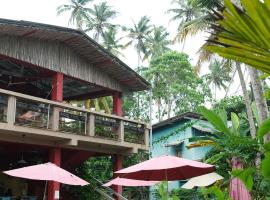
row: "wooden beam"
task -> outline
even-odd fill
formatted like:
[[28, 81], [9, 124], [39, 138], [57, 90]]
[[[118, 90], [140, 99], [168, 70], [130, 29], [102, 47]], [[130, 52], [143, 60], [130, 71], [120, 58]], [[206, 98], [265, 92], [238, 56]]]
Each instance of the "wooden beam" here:
[[93, 99], [106, 96], [111, 96], [113, 93], [113, 91], [107, 90], [99, 90], [101, 91], [97, 91], [84, 94], [74, 96], [66, 97], [65, 96], [64, 100], [78, 100]]
[[23, 34], [22, 37], [26, 37], [31, 35], [39, 31], [36, 29], [34, 30], [33, 30]]

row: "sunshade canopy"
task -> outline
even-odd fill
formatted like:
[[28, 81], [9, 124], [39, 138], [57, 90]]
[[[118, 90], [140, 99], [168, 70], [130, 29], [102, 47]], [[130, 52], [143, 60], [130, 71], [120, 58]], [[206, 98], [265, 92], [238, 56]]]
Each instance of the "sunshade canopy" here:
[[16, 177], [35, 180], [54, 181], [65, 184], [72, 185], [78, 185], [82, 186], [90, 184], [89, 183], [76, 176], [61, 168], [51, 163], [44, 163], [46, 164], [42, 164], [26, 167], [25, 167], [4, 172], [5, 174]]
[[115, 172], [119, 177], [124, 178], [140, 180], [153, 181], [159, 181], [166, 180], [170, 181], [177, 180], [185, 180], [194, 177], [210, 173], [214, 171], [215, 167], [211, 165], [199, 162], [172, 156], [163, 156], [154, 158], [124, 169]]
[[214, 184], [216, 181], [221, 180], [224, 178], [218, 174], [214, 172], [212, 173], [211, 173], [196, 177], [192, 178], [183, 185], [182, 188], [187, 189], [193, 189], [195, 187], [205, 187]]
[[109, 187], [113, 185], [125, 186], [130, 187], [148, 186], [151, 186], [156, 184], [160, 182], [156, 181], [147, 181], [137, 180], [122, 178], [116, 177], [118, 178], [116, 178], [105, 184], [102, 186]]

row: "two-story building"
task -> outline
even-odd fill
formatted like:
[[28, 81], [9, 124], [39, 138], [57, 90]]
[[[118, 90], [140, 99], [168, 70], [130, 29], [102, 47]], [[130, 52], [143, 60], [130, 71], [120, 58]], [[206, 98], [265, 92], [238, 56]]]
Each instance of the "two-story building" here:
[[[129, 93], [148, 89], [150, 84], [124, 63], [106, 50], [82, 31], [50, 25], [23, 21], [0, 19], [0, 171], [16, 168], [22, 166], [50, 162], [67, 169], [72, 169], [92, 156], [112, 155], [114, 170], [119, 170], [122, 166], [122, 155], [134, 153], [139, 149], [148, 150], [148, 135], [149, 129], [148, 125], [142, 122], [122, 117], [122, 96]], [[41, 198], [44, 191], [45, 182], [16, 179], [0, 176], [0, 194], [11, 188], [14, 196], [22, 195], [22, 190], [26, 194]], [[112, 95], [113, 103], [112, 115], [92, 110], [73, 106], [67, 102], [98, 98]], [[60, 189], [60, 199], [69, 199], [63, 196], [69, 192], [57, 182], [48, 182], [48, 200], [53, 200]], [[121, 193], [121, 187], [114, 187], [116, 191]]]
[[[201, 119], [201, 115], [196, 113], [188, 112], [160, 122], [153, 125], [152, 141], [152, 145], [151, 152], [152, 157], [157, 157], [163, 155], [171, 155], [180, 157], [192, 160], [200, 161], [205, 155], [209, 151], [210, 147], [208, 146], [202, 147], [190, 148], [190, 146], [195, 140], [202, 139], [206, 136], [211, 133], [211, 129], [209, 129], [209, 123], [206, 121]], [[169, 189], [179, 188], [183, 184], [179, 181], [174, 181], [169, 183]]]

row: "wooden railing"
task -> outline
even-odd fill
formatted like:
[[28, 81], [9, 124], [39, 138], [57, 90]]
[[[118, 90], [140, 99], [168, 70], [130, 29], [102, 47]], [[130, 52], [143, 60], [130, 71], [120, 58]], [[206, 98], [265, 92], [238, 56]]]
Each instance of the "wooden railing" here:
[[137, 121], [114, 115], [111, 115], [100, 112], [87, 110], [87, 109], [76, 107], [68, 104], [56, 102], [6, 90], [0, 89], [0, 122], [10, 124], [8, 125], [24, 126], [33, 128], [44, 129], [57, 132], [63, 132], [73, 134], [82, 135], [88, 137], [95, 137], [124, 142], [140, 144], [148, 146], [149, 128], [147, 124]]

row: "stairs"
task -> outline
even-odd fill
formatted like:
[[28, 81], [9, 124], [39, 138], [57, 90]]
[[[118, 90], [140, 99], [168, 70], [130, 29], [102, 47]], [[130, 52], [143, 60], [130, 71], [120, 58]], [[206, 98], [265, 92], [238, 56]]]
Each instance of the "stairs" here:
[[104, 200], [115, 200], [114, 196], [118, 197], [118, 199], [123, 200], [129, 200], [121, 195], [122, 194], [117, 193], [109, 187], [104, 187], [102, 182], [97, 179], [93, 177], [92, 178], [92, 179], [94, 183], [94, 185], [92, 185], [93, 189], [101, 195]]

